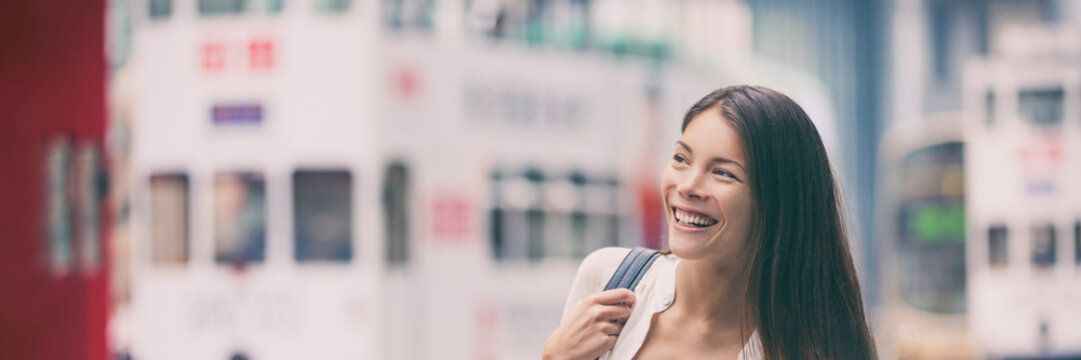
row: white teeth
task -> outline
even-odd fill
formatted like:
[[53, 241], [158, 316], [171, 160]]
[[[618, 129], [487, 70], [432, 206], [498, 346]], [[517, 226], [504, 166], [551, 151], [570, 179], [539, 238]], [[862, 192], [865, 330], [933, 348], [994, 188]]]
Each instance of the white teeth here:
[[713, 225], [716, 222], [713, 220], [708, 220], [694, 215], [686, 214], [678, 210], [675, 212], [675, 216], [678, 222], [686, 224], [691, 224], [705, 226]]

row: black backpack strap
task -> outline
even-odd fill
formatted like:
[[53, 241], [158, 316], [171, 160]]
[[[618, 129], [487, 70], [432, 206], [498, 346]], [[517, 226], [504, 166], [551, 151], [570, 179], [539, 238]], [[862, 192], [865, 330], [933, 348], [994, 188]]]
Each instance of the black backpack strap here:
[[609, 290], [619, 288], [625, 288], [634, 291], [634, 289], [654, 261], [660, 254], [658, 251], [646, 248], [636, 247], [629, 252], [618, 267], [606, 286], [603, 290]]

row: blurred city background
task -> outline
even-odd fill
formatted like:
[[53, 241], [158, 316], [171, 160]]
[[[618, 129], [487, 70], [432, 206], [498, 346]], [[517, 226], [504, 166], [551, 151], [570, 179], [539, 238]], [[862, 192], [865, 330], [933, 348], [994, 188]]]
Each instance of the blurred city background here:
[[16, 359], [535, 359], [557, 323], [579, 260], [603, 246], [665, 247], [665, 221], [658, 186], [684, 111], [712, 89], [737, 84], [767, 85], [791, 96], [810, 113], [825, 141], [845, 194], [851, 238], [880, 355], [888, 359], [1081, 359], [1081, 1], [1059, 0], [9, 0], [0, 2], [0, 290], [0, 358]]

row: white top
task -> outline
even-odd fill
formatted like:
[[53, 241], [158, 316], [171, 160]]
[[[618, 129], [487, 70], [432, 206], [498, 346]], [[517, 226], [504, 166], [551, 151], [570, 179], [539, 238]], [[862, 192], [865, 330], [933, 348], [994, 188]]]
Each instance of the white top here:
[[[651, 326], [653, 314], [663, 312], [671, 306], [675, 297], [675, 271], [680, 259], [672, 254], [658, 257], [635, 288], [636, 300], [629, 317], [616, 341], [614, 348], [599, 359], [604, 360], [615, 360], [632, 359], [641, 347]], [[627, 248], [608, 247], [597, 250], [585, 258], [580, 266], [564, 307], [563, 320], [565, 320], [571, 308], [586, 297], [597, 292], [601, 292], [619, 265], [631, 249]], [[758, 336], [755, 330], [739, 354], [738, 360], [754, 360], [761, 359], [761, 347]]]

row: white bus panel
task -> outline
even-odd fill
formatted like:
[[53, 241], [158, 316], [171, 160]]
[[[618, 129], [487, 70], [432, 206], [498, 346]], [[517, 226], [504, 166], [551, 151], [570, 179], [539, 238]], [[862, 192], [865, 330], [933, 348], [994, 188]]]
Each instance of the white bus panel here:
[[1081, 211], [1081, 68], [1078, 55], [1060, 54], [1050, 56], [1028, 55], [987, 58], [967, 63], [965, 78], [965, 106], [966, 172], [969, 176], [966, 201], [968, 225], [969, 323], [982, 349], [991, 357], [1081, 356], [1081, 301], [1081, 254], [1079, 244]]

